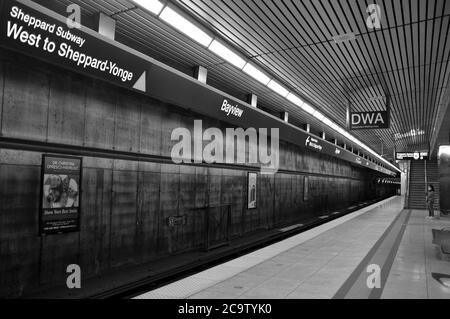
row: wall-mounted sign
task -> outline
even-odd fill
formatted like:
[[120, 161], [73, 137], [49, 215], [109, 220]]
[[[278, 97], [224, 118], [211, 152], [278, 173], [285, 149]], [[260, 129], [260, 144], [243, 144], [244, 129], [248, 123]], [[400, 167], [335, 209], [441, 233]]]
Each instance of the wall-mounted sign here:
[[428, 160], [429, 158], [429, 152], [427, 151], [418, 151], [414, 152], [397, 152], [396, 155], [396, 159], [397, 161], [408, 160]]
[[255, 209], [257, 206], [257, 173], [248, 173], [248, 209]]
[[140, 59], [129, 59], [123, 51], [106, 42], [100, 41], [88, 32], [86, 28], [67, 28], [66, 19], [62, 20], [46, 15], [35, 9], [39, 6], [27, 0], [10, 1], [2, 1], [2, 10], [0, 18], [0, 41], [2, 45], [64, 67], [126, 87], [146, 91], [146, 65]]
[[167, 225], [172, 228], [174, 227], [186, 225], [187, 223], [187, 216], [185, 215], [181, 216], [172, 216], [167, 218]]
[[318, 138], [316, 138], [312, 136], [308, 136], [306, 139], [305, 144], [306, 147], [311, 148], [317, 151], [322, 151], [323, 149], [323, 145], [322, 147], [321, 143]]
[[230, 104], [228, 100], [226, 99], [224, 99], [222, 103], [221, 110], [221, 111], [225, 112], [228, 117], [229, 115], [241, 118], [244, 112], [237, 104], [235, 105]]
[[55, 234], [79, 231], [80, 223], [81, 180], [82, 174], [82, 158], [75, 157], [43, 155], [42, 162], [42, 174], [41, 203], [39, 223], [40, 227], [39, 231], [40, 235]]
[[389, 115], [389, 111], [378, 111], [374, 112], [350, 112], [350, 130], [373, 129], [388, 129], [390, 126]]

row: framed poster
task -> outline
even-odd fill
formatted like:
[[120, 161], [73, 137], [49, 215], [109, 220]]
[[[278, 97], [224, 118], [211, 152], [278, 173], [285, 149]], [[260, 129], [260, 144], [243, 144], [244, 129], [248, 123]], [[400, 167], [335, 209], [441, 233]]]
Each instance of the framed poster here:
[[79, 231], [80, 225], [81, 189], [82, 167], [82, 158], [56, 155], [43, 155], [42, 160], [41, 191], [41, 199], [39, 219], [39, 234], [43, 235], [58, 234]]
[[303, 190], [304, 190], [303, 196], [303, 200], [304, 202], [308, 201], [308, 194], [309, 188], [308, 190], [309, 185], [309, 181], [308, 176], [305, 176], [304, 179], [304, 186]]
[[257, 205], [257, 173], [248, 173], [248, 209], [256, 209]]

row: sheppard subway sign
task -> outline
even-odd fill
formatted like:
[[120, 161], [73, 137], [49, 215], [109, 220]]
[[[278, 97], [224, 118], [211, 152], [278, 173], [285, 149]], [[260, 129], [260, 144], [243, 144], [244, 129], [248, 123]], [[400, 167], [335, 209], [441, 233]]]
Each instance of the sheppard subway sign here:
[[127, 59], [127, 55], [114, 46], [100, 41], [88, 33], [76, 28], [69, 29], [66, 23], [54, 17], [46, 15], [34, 8], [36, 4], [23, 0], [13, 1], [1, 1], [0, 30], [0, 45], [5, 46], [12, 49], [47, 61], [92, 76], [129, 88], [144, 90], [139, 84], [146, 75], [146, 70], [143, 63], [138, 59]]
[[350, 130], [371, 129], [388, 129], [390, 125], [389, 124], [389, 111], [377, 111], [375, 112], [350, 112]]

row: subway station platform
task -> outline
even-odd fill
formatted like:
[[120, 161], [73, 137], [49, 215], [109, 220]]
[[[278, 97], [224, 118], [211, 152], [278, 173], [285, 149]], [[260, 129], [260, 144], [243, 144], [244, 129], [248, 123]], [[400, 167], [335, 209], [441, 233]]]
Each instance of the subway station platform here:
[[136, 297], [136, 299], [332, 299], [450, 299], [450, 287], [445, 286], [445, 280], [450, 274], [450, 263], [433, 243], [433, 229], [441, 229], [450, 226], [450, 218], [426, 219], [427, 212], [419, 210], [404, 210], [404, 197], [393, 197], [278, 243], [184, 279]]

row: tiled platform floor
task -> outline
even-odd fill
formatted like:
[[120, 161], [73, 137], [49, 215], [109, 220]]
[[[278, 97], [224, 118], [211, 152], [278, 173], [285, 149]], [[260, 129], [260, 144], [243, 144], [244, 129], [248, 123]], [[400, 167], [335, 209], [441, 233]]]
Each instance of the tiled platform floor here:
[[[413, 211], [404, 218], [399, 218], [403, 210], [403, 198], [395, 197], [321, 226], [250, 254], [137, 297], [141, 299], [191, 298], [196, 299], [321, 299], [337, 297], [336, 293], [346, 286], [352, 287], [365, 280], [366, 273], [360, 272], [358, 281], [352, 282], [351, 278], [355, 277], [355, 270], [364, 266], [364, 262], [373, 254], [375, 259], [391, 244], [390, 237], [401, 239], [400, 244], [390, 259], [386, 283], [378, 295], [384, 298], [450, 298], [450, 288], [445, 288], [431, 277], [432, 272], [450, 274], [450, 262], [440, 260], [437, 250], [431, 243], [432, 239], [431, 229], [450, 226], [450, 220], [425, 220], [425, 211]], [[404, 228], [403, 237], [397, 236], [399, 226]], [[385, 261], [392, 249], [388, 249], [383, 255]], [[388, 238], [377, 248], [373, 249], [384, 237]], [[356, 298], [353, 291], [353, 297], [350, 293], [339, 297]], [[369, 298], [364, 294], [356, 294], [357, 298]]]
[[426, 220], [427, 211], [415, 211], [413, 210], [400, 246], [383, 292], [382, 298], [395, 299], [399, 298], [404, 299], [408, 298], [419, 299], [450, 299], [450, 289], [443, 286], [432, 278], [432, 273], [438, 273], [450, 275], [450, 261], [441, 260], [438, 247], [432, 244], [432, 229], [441, 229], [445, 227], [450, 227], [450, 218], [443, 218], [439, 220]]

